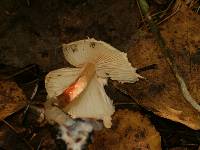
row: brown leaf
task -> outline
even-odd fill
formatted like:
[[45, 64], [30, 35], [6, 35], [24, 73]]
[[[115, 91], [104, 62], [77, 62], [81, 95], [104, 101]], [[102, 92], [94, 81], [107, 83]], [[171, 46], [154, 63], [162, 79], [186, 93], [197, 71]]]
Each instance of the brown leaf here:
[[127, 110], [119, 110], [114, 114], [113, 119], [113, 124], [111, 129], [104, 129], [95, 133], [94, 135], [94, 139], [93, 144], [89, 145], [89, 149], [92, 150], [99, 150], [103, 149], [110, 150], [116, 149], [119, 150], [132, 149], [153, 150], [160, 150], [161, 148], [161, 139], [159, 134], [155, 129], [154, 127], [146, 117], [142, 115], [138, 112], [134, 112]]
[[7, 81], [0, 81], [0, 120], [1, 120], [12, 114], [16, 112], [22, 108], [26, 105], [26, 99], [25, 95], [24, 95], [22, 90], [19, 88], [15, 82]]
[[[141, 38], [137, 40], [129, 51], [128, 56], [133, 65], [139, 68], [151, 64], [157, 64], [159, 69], [143, 72], [145, 73], [140, 74], [148, 80], [141, 80], [135, 84], [123, 85], [115, 84], [118, 88], [124, 91], [133, 98], [139, 104], [145, 107], [149, 110], [162, 117], [185, 124], [191, 128], [196, 130], [200, 129], [200, 115], [183, 97], [176, 80], [160, 49], [151, 34], [148, 34]], [[185, 80], [193, 97], [198, 100], [200, 100], [200, 78], [199, 74], [200, 68], [200, 63], [196, 60], [193, 59], [199, 56], [198, 48], [200, 47], [199, 32], [200, 34], [200, 17], [195, 14], [190, 10], [187, 7], [183, 6], [179, 12], [167, 22], [161, 26], [161, 32], [164, 38], [167, 42], [167, 47], [171, 48], [175, 57], [176, 62], [178, 66], [179, 72]]]
[[182, 75], [185, 80], [192, 95], [195, 100], [200, 103], [200, 75], [199, 77], [200, 69], [200, 35], [199, 37], [200, 31], [200, 16], [196, 13], [195, 13], [189, 8], [184, 5], [181, 8], [179, 13], [169, 21], [162, 26], [162, 32], [161, 32], [166, 41], [168, 47], [172, 49], [174, 53], [176, 59], [176, 63], [179, 67], [179, 71]]

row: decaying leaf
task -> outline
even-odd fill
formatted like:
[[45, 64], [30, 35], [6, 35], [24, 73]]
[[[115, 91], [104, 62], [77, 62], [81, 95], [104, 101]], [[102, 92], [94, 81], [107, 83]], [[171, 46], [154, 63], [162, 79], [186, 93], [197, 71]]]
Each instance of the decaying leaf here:
[[194, 99], [199, 103], [200, 103], [200, 75], [199, 77], [200, 69], [200, 39], [199, 35], [200, 31], [200, 16], [189, 8], [183, 5], [181, 8], [179, 13], [173, 18], [168, 22], [165, 23], [162, 27], [162, 34], [165, 39], [167, 43], [168, 47], [175, 51], [174, 52], [176, 63], [179, 67], [179, 71], [182, 75], [187, 83], [189, 90], [191, 93]]
[[116, 149], [117, 150], [133, 149], [152, 150], [160, 150], [161, 148], [161, 139], [159, 134], [155, 129], [154, 127], [146, 117], [142, 115], [138, 112], [134, 112], [127, 110], [119, 110], [114, 114], [113, 119], [113, 125], [111, 129], [104, 129], [100, 131], [94, 133], [94, 140], [92, 144], [89, 147], [90, 150], [100, 150], [104, 149], [108, 150], [112, 150]]
[[26, 105], [26, 98], [22, 91], [17, 85], [15, 82], [7, 81], [0, 81], [0, 120], [1, 120], [12, 114], [16, 112], [22, 108]]
[[[117, 85], [119, 89], [124, 90], [133, 98], [134, 98], [136, 102], [150, 110], [156, 114], [162, 117], [185, 124], [191, 128], [196, 130], [200, 129], [200, 115], [184, 98], [181, 92], [173, 73], [169, 67], [154, 38], [151, 34], [147, 34], [140, 39], [136, 40], [135, 44], [129, 51], [129, 58], [134, 66], [142, 67], [151, 64], [157, 64], [159, 69], [148, 71], [142, 74], [147, 80], [140, 81], [135, 84], [129, 85]], [[163, 36], [167, 43], [167, 47], [173, 50], [174, 58], [178, 66], [179, 72], [185, 80], [192, 97], [200, 103], [200, 78], [199, 74], [200, 70], [200, 51], [199, 53], [200, 43], [199, 37], [200, 29], [200, 17], [185, 6], [183, 5], [178, 13], [167, 22], [160, 27]]]

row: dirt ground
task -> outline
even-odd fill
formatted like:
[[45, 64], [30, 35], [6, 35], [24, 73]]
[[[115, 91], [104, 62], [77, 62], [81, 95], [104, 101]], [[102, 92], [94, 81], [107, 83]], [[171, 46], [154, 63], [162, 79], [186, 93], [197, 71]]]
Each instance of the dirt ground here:
[[2, 0], [0, 3], [0, 12], [1, 10], [0, 19], [1, 24], [0, 27], [0, 63], [6, 64], [18, 67], [23, 67], [28, 64], [37, 63], [42, 68], [47, 70], [62, 65], [64, 60], [62, 59], [61, 48], [61, 44], [89, 37], [103, 40], [110, 43], [117, 48], [127, 51], [131, 39], [136, 31], [139, 21], [140, 16], [135, 1], [122, 1], [118, 0], [116, 1], [112, 0], [106, 1], [99, 0], [95, 1], [89, 0], [56, 0], [44, 1], [42, 2], [38, 0], [33, 1], [29, 0], [21, 0], [17, 1], [13, 0]]
[[[12, 104], [13, 112], [2, 122], [0, 122], [0, 149], [5, 150], [13, 150], [18, 149], [22, 150], [31, 149], [51, 150], [66, 149], [65, 145], [61, 140], [56, 140], [56, 128], [44, 122], [40, 122], [40, 117], [35, 114], [29, 109], [25, 117], [23, 113], [28, 104], [43, 108], [43, 104], [46, 99], [46, 92], [44, 86], [44, 76], [51, 70], [65, 66], [69, 66], [69, 63], [64, 59], [61, 47], [62, 43], [66, 43], [77, 40], [88, 38], [93, 38], [107, 42], [122, 51], [126, 52], [133, 47], [133, 40], [142, 34], [138, 29], [142, 27], [141, 15], [135, 0], [131, 0], [48, 0], [44, 1], [38, 0], [0, 0], [0, 78], [8, 78], [17, 83], [22, 90], [27, 99], [20, 107], [26, 107], [22, 110], [16, 109]], [[98, 132], [94, 134], [94, 145], [90, 144], [90, 149], [98, 149], [103, 143], [104, 149], [108, 150], [117, 149], [118, 145], [115, 145], [115, 140], [122, 141], [128, 145], [126, 148], [119, 144], [121, 149], [138, 149], [129, 143], [134, 137], [131, 133], [136, 129], [132, 126], [129, 134], [127, 135], [128, 139], [123, 135], [125, 130], [130, 127], [123, 124], [123, 115], [126, 116], [137, 114], [131, 111], [139, 111], [142, 115], [146, 117], [145, 121], [152, 127], [151, 131], [159, 136], [157, 141], [162, 142], [155, 145], [161, 146], [163, 150], [179, 150], [184, 149], [193, 150], [197, 150], [200, 143], [200, 132], [191, 129], [179, 123], [168, 120], [157, 116], [134, 103], [132, 98], [120, 91], [110, 84], [105, 87], [107, 93], [113, 99], [117, 109], [125, 109], [125, 111], [120, 110], [114, 117], [114, 122], [122, 117], [122, 120], [117, 127], [115, 126], [110, 130], [105, 129], [100, 133]], [[166, 7], [165, 1], [159, 0], [149, 1], [153, 8], [152, 10], [159, 8]], [[34, 83], [38, 83], [39, 87], [36, 95], [32, 101], [30, 99], [36, 84]], [[29, 69], [18, 75], [12, 76], [28, 65]], [[148, 133], [143, 137], [139, 137], [149, 142]], [[104, 136], [108, 137], [106, 142]], [[147, 150], [150, 147], [148, 142]], [[111, 135], [116, 135], [116, 139]]]

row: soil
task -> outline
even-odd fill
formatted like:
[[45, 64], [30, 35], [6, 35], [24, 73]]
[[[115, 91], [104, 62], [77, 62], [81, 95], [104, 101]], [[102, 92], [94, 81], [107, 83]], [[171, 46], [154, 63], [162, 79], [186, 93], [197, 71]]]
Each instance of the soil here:
[[21, 0], [17, 1], [13, 0], [2, 0], [0, 3], [0, 54], [0, 63], [11, 65], [17, 67], [23, 67], [30, 64], [38, 64], [43, 69], [47, 70], [65, 65], [65, 61], [63, 58], [61, 49], [62, 43], [67, 43], [76, 40], [84, 39], [88, 37], [93, 38], [107, 42], [120, 49], [127, 51], [131, 39], [136, 31], [139, 24], [140, 16], [136, 2], [128, 0], [124, 1], [116, 0], [110, 0], [106, 1], [98, 0], [94, 1], [90, 0], [51, 0], [42, 2], [39, 0]]

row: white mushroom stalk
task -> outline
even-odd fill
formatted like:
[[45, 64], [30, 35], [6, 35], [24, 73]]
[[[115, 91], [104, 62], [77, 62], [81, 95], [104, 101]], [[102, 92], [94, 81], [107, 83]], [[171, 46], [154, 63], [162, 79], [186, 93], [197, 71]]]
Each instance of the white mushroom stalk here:
[[141, 76], [136, 73], [136, 68], [133, 68], [127, 58], [126, 53], [121, 52], [108, 44], [104, 42], [93, 39], [87, 39], [74, 42], [67, 44], [63, 44], [63, 52], [66, 60], [77, 68], [64, 68], [52, 71], [46, 76], [45, 84], [49, 99], [54, 99], [52, 103], [62, 109], [64, 112], [69, 114], [73, 118], [91, 118], [100, 120], [104, 120], [103, 121], [105, 127], [110, 128], [112, 124], [111, 121], [111, 117], [115, 110], [111, 100], [105, 93], [104, 86], [107, 82], [108, 78], [124, 83], [124, 82], [133, 83], [137, 81]]

